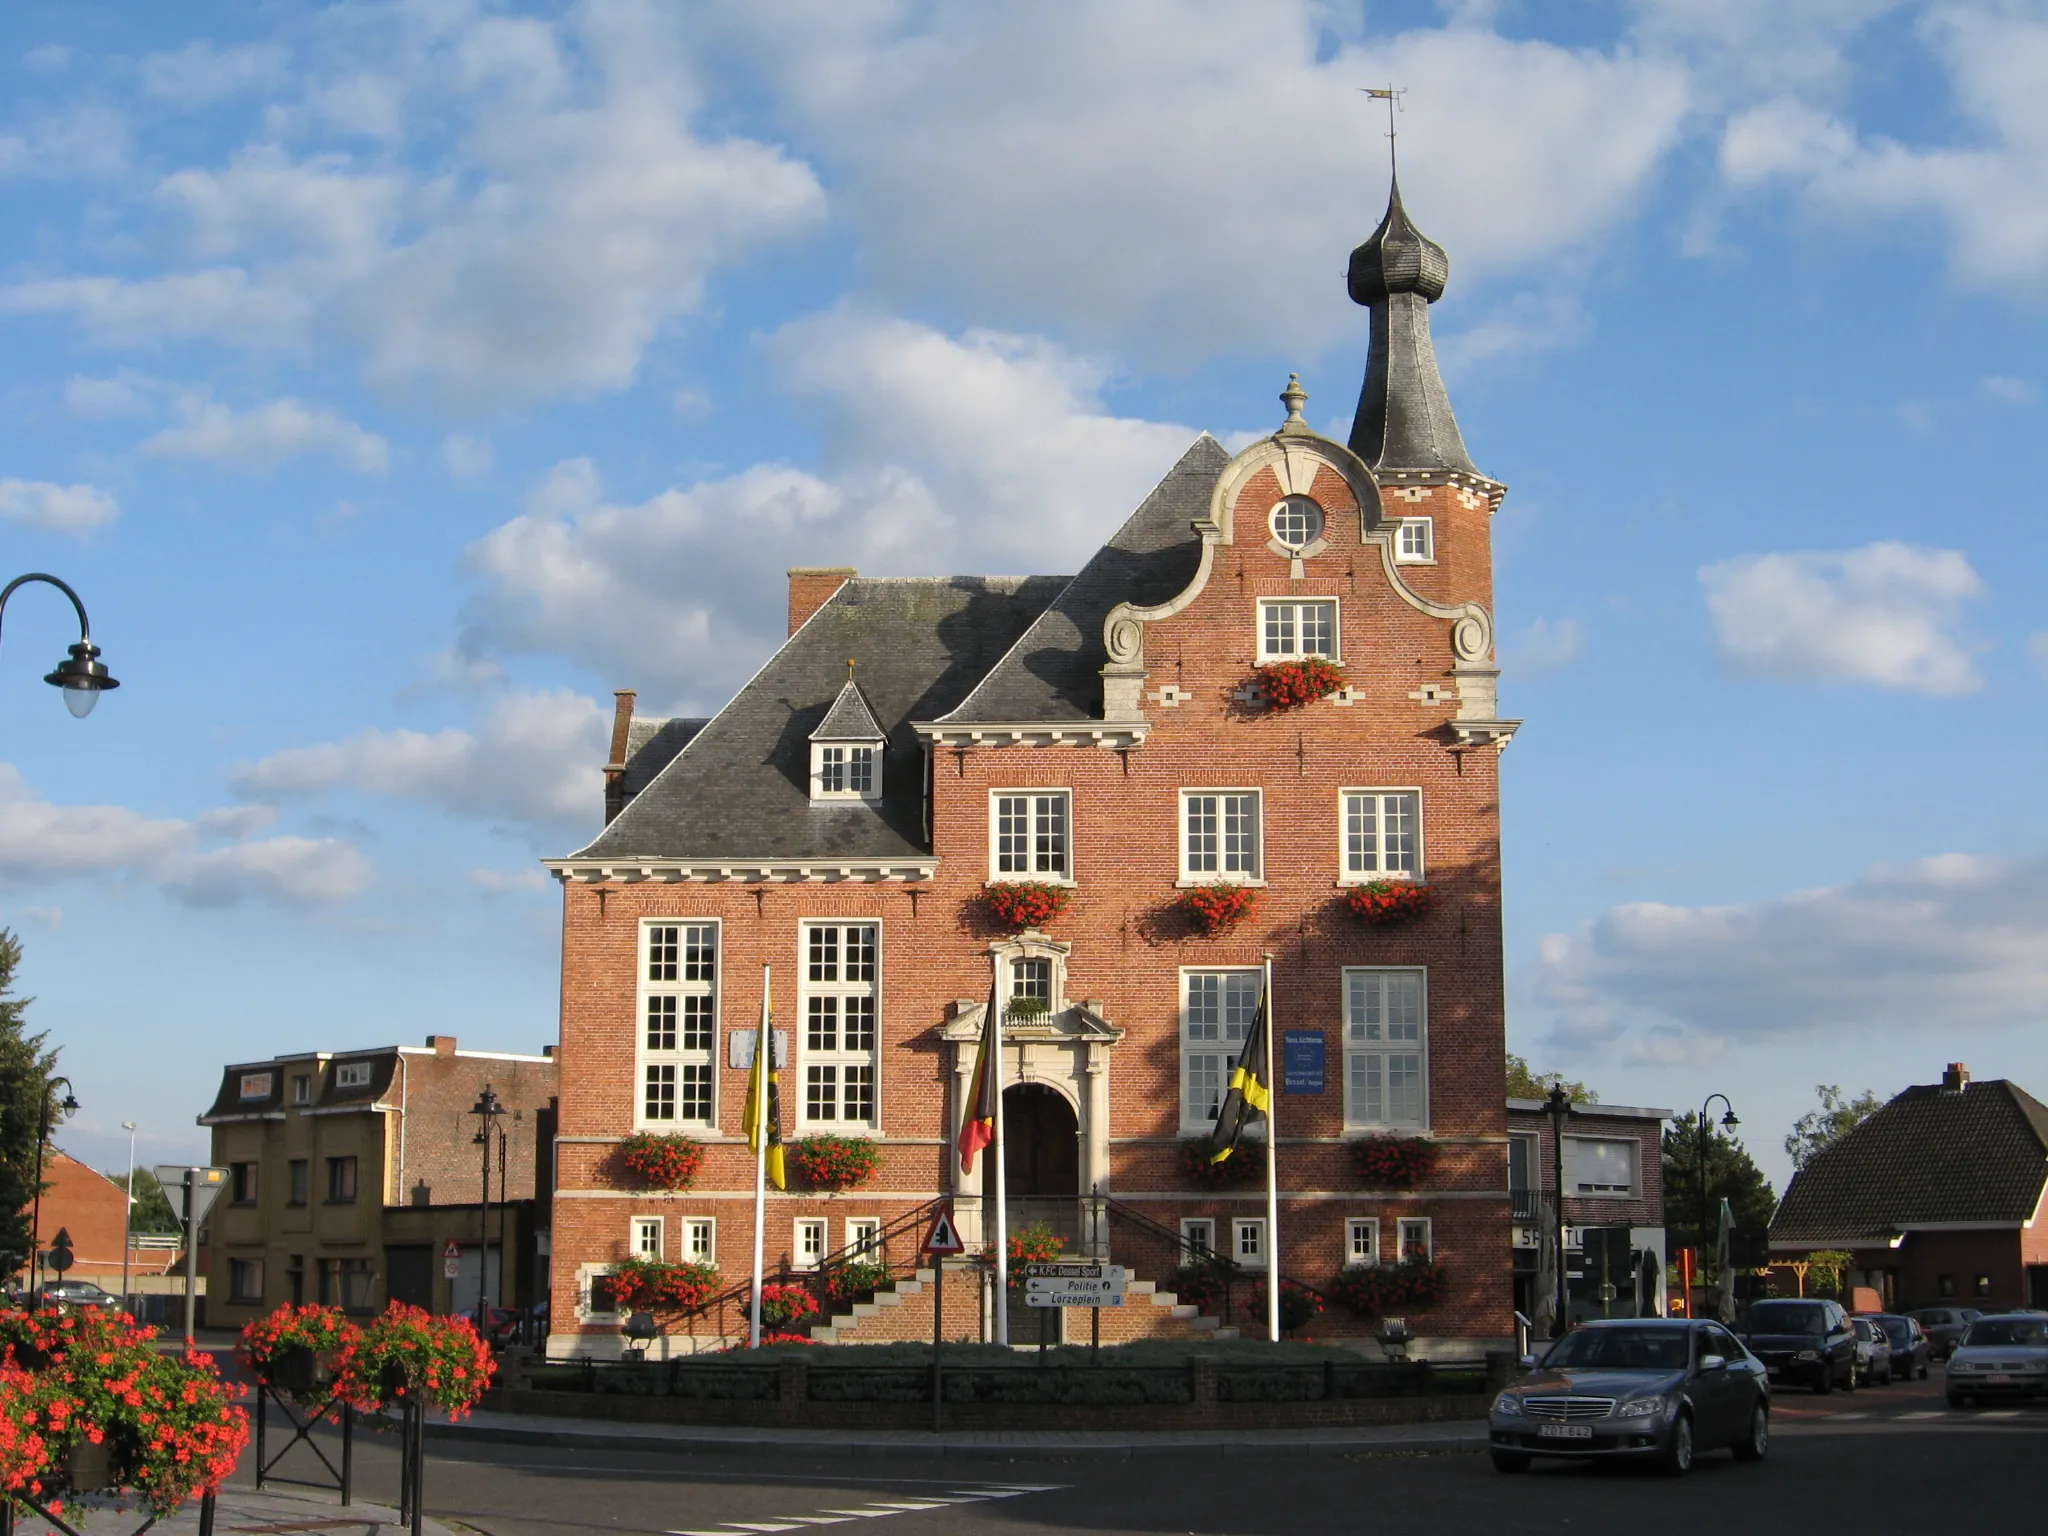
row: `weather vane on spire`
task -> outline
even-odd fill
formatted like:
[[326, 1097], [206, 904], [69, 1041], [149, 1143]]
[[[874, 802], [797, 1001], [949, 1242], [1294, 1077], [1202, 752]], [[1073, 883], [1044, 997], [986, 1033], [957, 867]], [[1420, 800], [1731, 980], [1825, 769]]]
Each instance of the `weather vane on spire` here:
[[1390, 169], [1397, 172], [1395, 115], [1398, 108], [1404, 110], [1400, 100], [1407, 92], [1407, 88], [1397, 88], [1391, 85], [1384, 88], [1361, 88], [1369, 98], [1386, 101], [1389, 127], [1385, 135], [1389, 142]]

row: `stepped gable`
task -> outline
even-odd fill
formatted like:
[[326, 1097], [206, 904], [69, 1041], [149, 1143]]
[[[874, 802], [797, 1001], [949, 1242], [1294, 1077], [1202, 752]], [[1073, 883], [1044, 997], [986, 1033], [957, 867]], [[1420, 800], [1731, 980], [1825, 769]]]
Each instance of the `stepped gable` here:
[[1197, 439], [1111, 539], [1088, 562], [971, 694], [942, 720], [946, 725], [1083, 721], [1103, 719], [1101, 667], [1107, 662], [1102, 626], [1110, 611], [1124, 601], [1144, 607], [1164, 602], [1184, 590], [1200, 565], [1201, 541], [1192, 524], [1208, 516], [1214, 483], [1231, 456], [1206, 432]]
[[1927, 1084], [1908, 1088], [1810, 1160], [1789, 1185], [1769, 1230], [1773, 1243], [1883, 1244], [1897, 1228], [1926, 1224], [1973, 1223], [2024, 1224], [2035, 1217], [2048, 1178], [2048, 1107], [2009, 1080], [1988, 1080], [1954, 1088]]
[[[955, 706], [1070, 580], [1065, 577], [962, 577], [849, 580], [789, 639], [732, 701], [701, 727], [578, 857], [621, 859], [883, 859], [922, 855], [929, 849], [922, 823], [923, 755], [909, 722], [938, 715]], [[883, 756], [883, 795], [877, 803], [812, 804], [808, 784], [810, 739], [845, 690], [848, 660], [856, 662], [862, 696], [887, 738]]]

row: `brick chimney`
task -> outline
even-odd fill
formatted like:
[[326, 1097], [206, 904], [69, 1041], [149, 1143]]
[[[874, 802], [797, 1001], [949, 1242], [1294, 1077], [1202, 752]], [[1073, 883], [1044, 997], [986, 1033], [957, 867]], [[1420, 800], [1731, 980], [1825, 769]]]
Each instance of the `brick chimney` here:
[[789, 585], [788, 628], [791, 636], [850, 579], [857, 575], [856, 569], [849, 567], [800, 567], [787, 570]]
[[1970, 1073], [1965, 1063], [1956, 1062], [1948, 1064], [1943, 1074], [1941, 1087], [1944, 1092], [1963, 1092], [1970, 1083]]
[[425, 1044], [435, 1052], [437, 1056], [451, 1056], [457, 1051], [457, 1037], [450, 1035], [437, 1035], [426, 1036]]
[[615, 691], [615, 711], [608, 760], [604, 767], [605, 795], [604, 818], [607, 825], [618, 815], [624, 804], [622, 783], [627, 764], [630, 725], [635, 711], [636, 691], [628, 689]]

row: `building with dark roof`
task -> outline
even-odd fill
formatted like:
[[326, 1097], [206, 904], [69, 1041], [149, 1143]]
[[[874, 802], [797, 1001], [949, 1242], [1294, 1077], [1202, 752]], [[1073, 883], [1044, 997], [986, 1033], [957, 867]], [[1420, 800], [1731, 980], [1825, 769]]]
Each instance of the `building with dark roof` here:
[[[1248, 1325], [1246, 1285], [1199, 1310], [1170, 1289], [1189, 1252], [1208, 1250], [1259, 1268], [1270, 1242], [1259, 1185], [1201, 1178], [1187, 1147], [1208, 1133], [1272, 961], [1272, 1014], [1291, 1066], [1278, 1102], [1281, 1270], [1315, 1288], [1351, 1265], [1434, 1259], [1442, 1291], [1405, 1307], [1424, 1351], [1468, 1349], [1512, 1334], [1500, 909], [1498, 757], [1519, 723], [1500, 716], [1493, 640], [1490, 523], [1505, 488], [1473, 467], [1437, 370], [1426, 315], [1449, 277], [1446, 254], [1417, 231], [1396, 193], [1379, 230], [1353, 257], [1349, 292], [1372, 312], [1365, 380], [1349, 445], [1313, 432], [1291, 380], [1275, 430], [1234, 454], [1205, 433], [1186, 450], [1073, 575], [891, 579], [814, 566], [790, 571], [788, 639], [709, 721], [647, 721], [622, 691], [606, 775], [607, 826], [588, 846], [550, 862], [564, 889], [561, 1119], [553, 1233], [554, 1353], [603, 1353], [621, 1346], [611, 1271], [628, 1257], [711, 1264], [736, 1289], [751, 1268], [753, 1162], [740, 1131], [750, 1039], [765, 1006], [785, 1043], [779, 1121], [785, 1138], [857, 1137], [879, 1149], [879, 1172], [850, 1190], [771, 1190], [762, 1237], [768, 1266], [804, 1271], [863, 1245], [902, 1281], [864, 1311], [826, 1320], [835, 1339], [931, 1335], [931, 1300], [914, 1273], [929, 1202], [948, 1199], [973, 1250], [990, 1232], [988, 1155], [966, 1170], [954, 1150], [991, 999], [1010, 1017], [1001, 1067], [1011, 1222], [1050, 1226], [1073, 1252], [1125, 1264], [1142, 1284], [1104, 1332], [1207, 1334]], [[687, 1136], [703, 1155], [686, 1188], [648, 1189], [623, 1166], [621, 1142], [638, 1134]], [[1374, 1136], [1431, 1143], [1429, 1171], [1405, 1180], [1362, 1175], [1357, 1143]], [[994, 1300], [970, 1283], [947, 1287], [949, 1335], [987, 1332]], [[669, 1349], [729, 1340], [737, 1313], [727, 1306], [673, 1322]], [[1003, 920], [1003, 888], [1024, 883], [1059, 909], [1036, 928]], [[1365, 1341], [1374, 1325], [1332, 1303], [1315, 1332]], [[1192, 913], [1192, 898], [1249, 903], [1238, 920], [1210, 929]]]
[[1847, 1251], [1855, 1257], [1845, 1283], [1877, 1290], [1887, 1310], [1953, 1301], [1987, 1310], [2048, 1304], [2048, 1107], [2016, 1084], [2002, 1079], [1974, 1083], [1963, 1063], [1951, 1063], [1939, 1084], [1910, 1086], [1808, 1161], [1788, 1187], [1770, 1226], [1770, 1252], [1789, 1260], [1819, 1250]]

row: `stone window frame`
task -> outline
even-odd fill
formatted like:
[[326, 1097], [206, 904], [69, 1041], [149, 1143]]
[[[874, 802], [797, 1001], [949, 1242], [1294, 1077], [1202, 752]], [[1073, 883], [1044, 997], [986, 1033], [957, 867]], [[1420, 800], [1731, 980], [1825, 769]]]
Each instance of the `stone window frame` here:
[[[1178, 885], [1182, 887], [1218, 883], [1264, 886], [1263, 791], [1257, 786], [1185, 786], [1178, 791], [1177, 844]], [[1249, 871], [1224, 869], [1226, 854], [1224, 845], [1229, 814], [1225, 801], [1249, 797], [1253, 805], [1253, 868]], [[1190, 822], [1193, 800], [1205, 797], [1216, 798], [1216, 870], [1194, 869], [1190, 844], [1193, 836]]]
[[[1255, 652], [1259, 664], [1317, 658], [1341, 664], [1343, 653], [1343, 616], [1341, 599], [1334, 595], [1306, 594], [1290, 596], [1261, 597], [1254, 600]], [[1327, 607], [1330, 611], [1331, 646], [1326, 650], [1311, 650], [1299, 648], [1289, 651], [1273, 650], [1268, 643], [1267, 611], [1277, 608], [1301, 609], [1307, 607]], [[1298, 636], [1301, 626], [1297, 615], [1294, 628]]]
[[1397, 1219], [1398, 1262], [1406, 1262], [1410, 1259], [1411, 1235], [1419, 1231], [1421, 1255], [1424, 1259], [1433, 1261], [1434, 1252], [1433, 1239], [1433, 1218], [1425, 1216], [1420, 1217], [1404, 1216]]
[[[796, 1217], [792, 1226], [791, 1268], [802, 1271], [815, 1271], [829, 1254], [829, 1222], [827, 1217]], [[805, 1239], [815, 1236], [815, 1252], [808, 1251], [811, 1246]]]
[[[674, 915], [642, 918], [636, 943], [633, 1094], [633, 1128], [637, 1131], [667, 1132], [688, 1129], [716, 1133], [719, 1122], [719, 1075], [716, 1056], [721, 1035], [724, 943], [722, 918]], [[704, 1048], [683, 1047], [686, 1000], [703, 1000], [708, 1032]], [[655, 1068], [668, 1069], [669, 1097], [677, 1112], [667, 1117], [649, 1115], [651, 1085]], [[665, 1017], [677, 1045], [663, 1048], [650, 1044], [650, 1023], [658, 999], [671, 1005]], [[684, 1115], [685, 1068], [701, 1073], [703, 1117]], [[692, 929], [708, 931], [711, 952], [708, 976], [692, 973], [691, 952], [703, 946], [687, 934]], [[656, 932], [676, 929], [672, 954], [656, 952]], [[655, 975], [657, 969], [674, 974]]]
[[662, 1261], [666, 1255], [666, 1219], [659, 1215], [635, 1215], [629, 1218], [628, 1233], [628, 1252], [630, 1257]]
[[[1071, 787], [1061, 786], [992, 787], [988, 794], [988, 878], [990, 882], [1030, 882], [1072, 886], [1075, 882], [1075, 797]], [[1003, 870], [1000, 849], [1002, 800], [1020, 798], [1034, 801], [1056, 799], [1062, 802], [1062, 859], [1059, 871], [1031, 869]], [[1041, 807], [1034, 802], [1027, 810], [1028, 829], [1025, 835], [1032, 845], [1026, 862], [1037, 864], [1036, 844], [1040, 835]]]
[[[1248, 1037], [1256, 1013], [1259, 991], [1263, 984], [1263, 970], [1259, 967], [1212, 965], [1181, 967], [1178, 975], [1179, 1111], [1182, 1136], [1206, 1135], [1214, 1129], [1215, 1119], [1195, 1115], [1190, 1084], [1191, 1056], [1221, 1054], [1223, 1058], [1218, 1103], [1227, 1091], [1228, 1073], [1236, 1058], [1230, 1050], [1228, 1007], [1231, 978], [1249, 978], [1252, 1010], [1245, 1022], [1245, 1033], [1236, 1043], [1240, 1045]], [[1189, 1034], [1191, 983], [1196, 977], [1213, 976], [1224, 978], [1218, 990], [1218, 1000], [1224, 1014], [1218, 1019], [1219, 1037], [1214, 1041], [1194, 1041]], [[1247, 1136], [1263, 1136], [1263, 1120], [1247, 1128]]]
[[[880, 1136], [884, 1111], [881, 1046], [884, 1014], [885, 926], [879, 917], [817, 917], [798, 920], [798, 1012], [792, 1032], [798, 1069], [791, 1077], [796, 1127], [800, 1133], [820, 1132], [852, 1136]], [[850, 1050], [841, 1045], [827, 1051], [811, 1048], [810, 1000], [828, 998], [865, 998], [871, 1001], [872, 1044], [864, 1051]], [[873, 930], [873, 974], [866, 980], [845, 980], [845, 942], [843, 936], [837, 941], [836, 978], [812, 978], [812, 934], [824, 928], [867, 928]], [[866, 1120], [814, 1118], [811, 1113], [811, 1074], [813, 1067], [834, 1069], [834, 1100], [837, 1111], [846, 1106], [847, 1069], [865, 1069], [869, 1075], [871, 1113]], [[843, 1007], [834, 1011], [835, 1040], [844, 1040], [846, 1013]]]
[[[836, 741], [811, 743], [810, 799], [817, 803], [875, 803], [883, 798], [883, 742]], [[865, 790], [853, 786], [864, 761], [868, 786]], [[828, 778], [842, 779], [841, 787], [827, 788]], [[837, 759], [829, 759], [827, 753], [841, 754]]]
[[[1427, 855], [1423, 789], [1418, 785], [1354, 785], [1339, 788], [1337, 799], [1337, 865], [1339, 886], [1359, 885], [1381, 880], [1401, 880], [1426, 884]], [[1374, 810], [1376, 858], [1381, 865], [1386, 863], [1385, 845], [1386, 801], [1398, 797], [1410, 800], [1414, 827], [1414, 868], [1406, 871], [1353, 869], [1352, 864], [1351, 825], [1353, 797], [1377, 797]]]
[[717, 1217], [687, 1215], [678, 1218], [680, 1233], [680, 1259], [685, 1262], [715, 1264], [717, 1252]]
[[[1231, 1260], [1241, 1266], [1256, 1266], [1263, 1268], [1267, 1261], [1266, 1222], [1264, 1216], [1254, 1217], [1234, 1217], [1231, 1222]], [[1248, 1235], [1254, 1239], [1255, 1251], [1247, 1249], [1246, 1240]]]
[[[1433, 515], [1402, 516], [1394, 522], [1393, 543], [1395, 563], [1401, 565], [1432, 565], [1437, 564]], [[1412, 532], [1419, 536], [1411, 543], [1410, 536]]]
[[[1346, 966], [1341, 970], [1339, 1004], [1342, 1038], [1343, 1072], [1343, 1121], [1346, 1134], [1364, 1132], [1410, 1134], [1427, 1134], [1431, 1124], [1430, 1004], [1428, 967], [1412, 966]], [[1412, 1054], [1419, 1056], [1419, 1119], [1398, 1121], [1385, 1115], [1389, 1094], [1382, 1067], [1381, 1100], [1382, 1116], [1369, 1119], [1357, 1105], [1354, 1068], [1356, 1058], [1411, 1053], [1392, 1049], [1397, 1043], [1384, 1036], [1379, 1042], [1353, 1041], [1352, 977], [1361, 975], [1413, 976], [1418, 979], [1420, 1004], [1417, 1037]]]
[[1340, 1258], [1340, 1267], [1377, 1267], [1382, 1261], [1381, 1218], [1373, 1217], [1346, 1217], [1344, 1248]]

